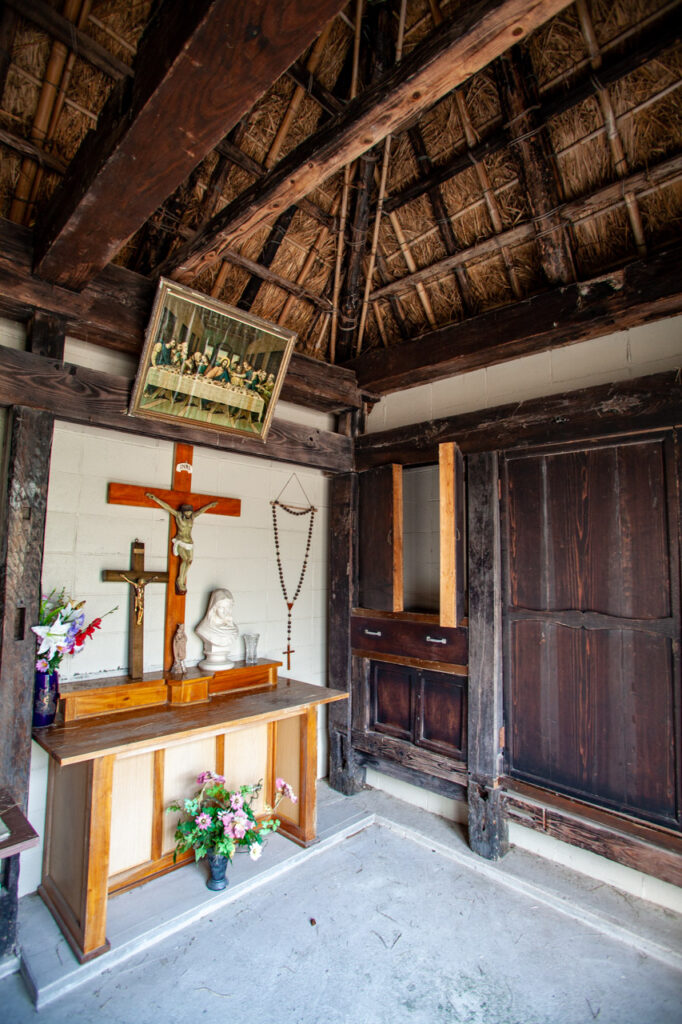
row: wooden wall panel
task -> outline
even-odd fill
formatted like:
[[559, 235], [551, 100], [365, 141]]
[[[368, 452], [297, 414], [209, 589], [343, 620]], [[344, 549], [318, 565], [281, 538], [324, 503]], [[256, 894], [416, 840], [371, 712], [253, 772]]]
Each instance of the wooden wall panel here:
[[359, 476], [359, 515], [358, 550], [359, 600], [361, 607], [386, 611], [401, 611], [403, 602], [402, 478], [401, 466], [393, 465], [369, 471]]
[[253, 785], [262, 780], [264, 787], [259, 797], [253, 804], [254, 809], [258, 814], [264, 809], [268, 784], [268, 723], [243, 729], [228, 732], [225, 737], [225, 769], [224, 774], [229, 788], [236, 789], [243, 785]]
[[[180, 801], [194, 794], [198, 789], [196, 778], [203, 770], [216, 770], [216, 737], [207, 737], [201, 739], [170, 746], [164, 750], [164, 773], [163, 802], [164, 808], [174, 801]], [[164, 815], [164, 824], [162, 852], [167, 853], [173, 851], [175, 845], [174, 834], [177, 823], [177, 816], [173, 814]]]
[[569, 793], [613, 809], [673, 827], [680, 826], [679, 741], [675, 718], [680, 686], [673, 643], [679, 636], [679, 567], [676, 554], [677, 516], [670, 496], [672, 439], [657, 437], [583, 449], [509, 457], [506, 464], [506, 658], [509, 771], [514, 777]]
[[45, 852], [44, 869], [59, 890], [78, 924], [82, 925], [81, 911], [85, 866], [88, 795], [90, 766], [86, 763], [62, 767], [56, 764], [50, 764], [50, 781], [48, 797], [49, 813], [51, 817], [50, 842]]
[[302, 778], [301, 773], [301, 729], [303, 720], [301, 716], [286, 719], [276, 722], [276, 739], [275, 776], [282, 778], [292, 786], [300, 801], [295, 804], [286, 798], [279, 804], [278, 815], [296, 824], [300, 823], [301, 791]]
[[[152, 830], [154, 811], [154, 752], [128, 756], [119, 756], [115, 761], [113, 771], [111, 831], [109, 859], [109, 877], [121, 872], [150, 860], [152, 856]], [[131, 808], [135, 809], [131, 815]]]

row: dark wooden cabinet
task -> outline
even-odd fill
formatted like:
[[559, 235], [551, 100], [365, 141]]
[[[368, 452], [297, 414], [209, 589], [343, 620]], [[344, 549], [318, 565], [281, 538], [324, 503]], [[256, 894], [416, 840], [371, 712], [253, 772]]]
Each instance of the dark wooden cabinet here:
[[673, 438], [668, 436], [507, 457], [504, 475], [506, 699], [509, 773], [512, 777], [562, 792], [632, 816], [679, 829], [681, 824], [682, 768], [680, 757], [680, 640], [679, 512]]
[[402, 665], [371, 662], [369, 680], [370, 708], [369, 730], [394, 737], [457, 760], [463, 760], [466, 748], [466, 689], [465, 680], [449, 674], [417, 669]]

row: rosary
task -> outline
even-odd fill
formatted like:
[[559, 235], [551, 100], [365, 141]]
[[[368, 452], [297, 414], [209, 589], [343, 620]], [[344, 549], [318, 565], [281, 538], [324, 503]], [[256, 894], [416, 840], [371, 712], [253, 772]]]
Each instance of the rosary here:
[[[283, 652], [287, 657], [287, 670], [291, 669], [291, 655], [294, 651], [291, 646], [292, 609], [300, 593], [307, 568], [310, 550], [316, 508], [311, 504], [307, 507], [303, 507], [285, 504], [279, 501], [279, 497], [271, 502], [273, 521], [275, 551], [280, 584], [287, 607], [287, 649]], [[277, 508], [281, 508], [288, 513], [295, 516], [310, 515], [305, 551], [297, 587], [290, 600], [284, 579], [278, 531]]]

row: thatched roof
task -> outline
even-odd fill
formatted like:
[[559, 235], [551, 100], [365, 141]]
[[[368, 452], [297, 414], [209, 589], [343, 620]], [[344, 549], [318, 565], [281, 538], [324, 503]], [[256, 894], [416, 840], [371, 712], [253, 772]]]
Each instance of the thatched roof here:
[[[366, 147], [355, 145], [351, 159], [307, 170], [307, 189], [289, 209], [286, 188], [277, 215], [269, 208], [278, 168], [298, 175], [297, 162], [323, 151], [332, 132], [347, 133], [352, 89], [364, 100], [400, 89], [399, 70], [412, 60], [424, 65], [455, 23], [452, 62], [462, 59], [456, 41], [471, 22], [497, 8], [517, 17], [542, 4], [406, 0], [364, 0], [358, 32], [355, 3], [340, 11], [286, 72], [279, 74], [211, 149], [196, 153], [188, 175], [114, 247], [113, 262], [152, 278], [161, 272], [299, 333], [298, 351], [328, 362], [345, 362], [372, 349], [389, 349], [545, 291], [605, 274], [680, 240], [682, 209], [682, 60], [680, 3], [661, 0], [583, 0], [545, 5], [553, 13], [470, 75], [465, 67], [453, 88], [434, 86], [434, 101], [419, 95], [387, 140], [379, 122]], [[83, 140], [111, 117], [111, 92], [133, 112], [136, 85], [148, 71], [149, 54], [174, 45], [160, 31], [165, 6], [142, 0], [5, 3], [0, 31], [0, 216], [42, 232], [59, 219], [60, 187], [73, 189], [86, 159]], [[265, 215], [245, 217], [236, 207], [249, 196], [250, 209], [258, 206], [261, 186]], [[136, 164], [130, 161], [123, 170], [131, 197], [139, 188]], [[268, 2], [262, 0], [253, 16], [268, 21]], [[292, 22], [302, 2], [283, 7]], [[144, 46], [145, 33], [158, 36], [159, 46]], [[50, 281], [49, 260], [35, 269]], [[101, 200], [103, 233], [107, 232], [107, 204]]]

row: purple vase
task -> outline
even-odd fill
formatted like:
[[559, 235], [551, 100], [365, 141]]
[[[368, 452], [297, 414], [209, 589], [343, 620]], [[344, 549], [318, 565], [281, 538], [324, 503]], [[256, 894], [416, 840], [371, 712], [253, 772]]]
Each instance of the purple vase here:
[[33, 727], [38, 728], [53, 724], [56, 714], [59, 695], [59, 677], [57, 671], [49, 673], [36, 670], [35, 674], [33, 720]]

